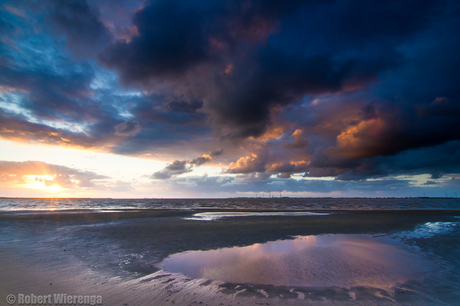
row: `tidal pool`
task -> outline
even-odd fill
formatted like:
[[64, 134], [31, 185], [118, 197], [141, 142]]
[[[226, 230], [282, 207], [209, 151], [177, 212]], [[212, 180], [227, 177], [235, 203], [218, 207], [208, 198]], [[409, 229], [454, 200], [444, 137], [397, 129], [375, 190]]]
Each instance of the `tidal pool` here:
[[190, 251], [171, 255], [161, 262], [160, 267], [165, 270], [172, 272], [178, 272], [194, 278], [203, 278], [223, 281], [233, 283], [245, 283], [271, 285], [298, 286], [335, 286], [348, 288], [358, 286], [365, 286], [381, 288], [386, 290], [409, 280], [421, 280], [427, 272], [435, 268], [435, 264], [422, 254], [404, 245], [362, 235], [321, 235], [317, 236], [297, 236], [292, 239], [275, 241], [245, 246], [203, 251]]

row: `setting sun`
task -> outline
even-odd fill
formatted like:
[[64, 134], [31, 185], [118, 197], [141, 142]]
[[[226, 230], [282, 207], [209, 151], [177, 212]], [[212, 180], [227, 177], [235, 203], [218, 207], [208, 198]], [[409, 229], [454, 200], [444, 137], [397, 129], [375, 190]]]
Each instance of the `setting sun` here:
[[29, 176], [25, 176], [24, 179], [27, 183], [26, 184], [27, 188], [42, 189], [56, 192], [63, 189], [57, 184], [53, 183], [54, 179], [56, 178], [50, 175], [31, 175]]

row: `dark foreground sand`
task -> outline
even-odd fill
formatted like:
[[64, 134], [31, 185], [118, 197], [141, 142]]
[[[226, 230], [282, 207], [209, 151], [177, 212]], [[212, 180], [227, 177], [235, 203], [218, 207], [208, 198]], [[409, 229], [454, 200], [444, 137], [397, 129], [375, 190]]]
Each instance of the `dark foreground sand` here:
[[[8, 305], [5, 299], [8, 294], [28, 294], [43, 295], [64, 293], [70, 295], [101, 295], [105, 305], [354, 305], [456, 305], [460, 299], [460, 242], [457, 212], [447, 211], [340, 212], [319, 216], [234, 217], [211, 221], [183, 220], [197, 211], [166, 211], [156, 211], [99, 213], [81, 212], [74, 214], [29, 214], [0, 216], [0, 305]], [[179, 273], [172, 273], [161, 269], [163, 262], [173, 254], [192, 251], [251, 246], [277, 240], [292, 239], [293, 236], [326, 237], [349, 242], [327, 244], [317, 249], [307, 248], [290, 255], [268, 258], [261, 270], [279, 269], [275, 263], [281, 262], [294, 264], [309, 281], [324, 280], [323, 285], [305, 286], [271, 283], [282, 276], [258, 283], [251, 282], [250, 274], [261, 273], [257, 269], [249, 273], [249, 281], [240, 281], [238, 275], [262, 262], [258, 257], [246, 267], [240, 263], [240, 273], [222, 268], [208, 271], [207, 278], [195, 278]], [[399, 272], [414, 264], [414, 269], [406, 273]]]

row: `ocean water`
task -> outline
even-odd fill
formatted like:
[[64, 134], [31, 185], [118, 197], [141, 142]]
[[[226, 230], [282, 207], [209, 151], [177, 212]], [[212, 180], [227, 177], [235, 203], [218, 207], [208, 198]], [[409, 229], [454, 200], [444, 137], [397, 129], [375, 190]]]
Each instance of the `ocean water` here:
[[236, 209], [259, 210], [371, 210], [399, 210], [432, 209], [460, 210], [460, 199], [456, 198], [241, 198], [219, 199], [62, 199], [58, 198], [40, 199], [0, 198], [0, 211], [8, 211], [41, 210], [45, 211], [66, 210], [102, 210], [125, 209]]

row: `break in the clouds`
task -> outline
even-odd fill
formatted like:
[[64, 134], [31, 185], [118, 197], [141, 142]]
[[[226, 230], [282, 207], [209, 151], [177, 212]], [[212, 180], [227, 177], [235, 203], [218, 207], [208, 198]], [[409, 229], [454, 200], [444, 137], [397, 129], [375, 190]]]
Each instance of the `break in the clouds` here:
[[[0, 8], [0, 138], [11, 141], [74, 147], [122, 155], [156, 158], [166, 161], [165, 169], [145, 172], [155, 182], [172, 182], [206, 167], [215, 167], [217, 176], [254, 187], [256, 183], [291, 182], [295, 177], [313, 178], [330, 177], [342, 182], [355, 182], [405, 175], [430, 175], [430, 187], [439, 180], [460, 171], [460, 93], [459, 89], [460, 7], [457, 1], [393, 1], [335, 0], [263, 1], [253, 0], [191, 1], [75, 0], [62, 2], [48, 1], [5, 1]], [[209, 176], [205, 184], [212, 184], [213, 176]]]

